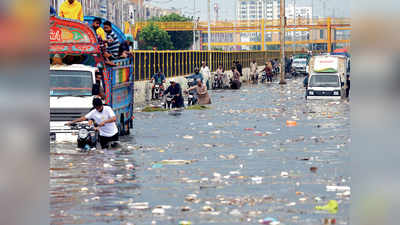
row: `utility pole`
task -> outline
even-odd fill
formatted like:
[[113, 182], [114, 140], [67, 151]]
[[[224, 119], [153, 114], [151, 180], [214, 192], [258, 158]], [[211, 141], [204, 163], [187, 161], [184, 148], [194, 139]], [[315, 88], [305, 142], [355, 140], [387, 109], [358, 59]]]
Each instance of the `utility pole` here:
[[296, 28], [297, 30], [296, 23], [296, 0], [293, 0], [293, 11], [294, 25], [295, 25], [293, 33], [293, 54], [295, 54], [296, 48], [297, 47], [296, 42]]
[[210, 52], [211, 48], [211, 30], [210, 26], [211, 16], [211, 0], [208, 0], [208, 49]]
[[285, 77], [285, 62], [286, 64], [285, 55], [285, 28], [286, 24], [285, 7], [285, 0], [281, 0], [280, 3], [280, 49], [281, 59], [280, 76], [280, 80], [279, 84], [283, 85], [286, 84]]
[[196, 22], [195, 23], [196, 17], [196, 11], [195, 13], [196, 7], [196, 0], [193, 0], [193, 14], [194, 12], [193, 19], [193, 50], [196, 50], [196, 46], [195, 48], [196, 42], [195, 44], [196, 40], [196, 34], [195, 30]]

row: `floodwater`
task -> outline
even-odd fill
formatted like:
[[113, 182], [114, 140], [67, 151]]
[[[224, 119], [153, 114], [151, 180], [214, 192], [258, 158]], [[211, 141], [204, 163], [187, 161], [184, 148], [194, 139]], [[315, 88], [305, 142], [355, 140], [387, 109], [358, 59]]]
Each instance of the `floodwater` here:
[[[277, 84], [244, 85], [241, 90], [219, 90], [210, 92], [213, 103], [210, 110], [196, 111], [185, 111], [178, 115], [172, 115], [166, 112], [136, 113], [133, 135], [122, 139], [123, 150], [111, 150], [79, 153], [72, 144], [52, 145], [51, 149], [50, 188], [49, 186], [51, 224], [127, 224], [143, 225], [158, 224], [162, 225], [179, 224], [188, 221], [195, 225], [216, 224], [277, 224], [277, 222], [263, 221], [267, 216], [287, 225], [349, 224], [350, 191], [327, 191], [327, 186], [350, 186], [349, 157], [348, 147], [350, 140], [350, 104], [345, 101], [305, 101], [302, 80], [288, 80], [288, 85], [282, 87]], [[314, 207], [326, 205], [330, 199], [339, 203], [337, 211], [317, 211]], [[287, 120], [298, 122], [296, 126], [287, 126]], [[168, 161], [164, 160], [185, 160], [181, 161]]]

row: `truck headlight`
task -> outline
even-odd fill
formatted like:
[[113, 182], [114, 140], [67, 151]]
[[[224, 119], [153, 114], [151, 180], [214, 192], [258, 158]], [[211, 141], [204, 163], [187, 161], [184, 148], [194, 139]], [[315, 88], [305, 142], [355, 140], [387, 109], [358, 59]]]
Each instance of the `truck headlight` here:
[[84, 129], [80, 129], [79, 132], [79, 138], [83, 139], [87, 138], [89, 133], [88, 130]]
[[309, 95], [314, 95], [314, 92], [313, 91], [309, 91]]
[[339, 91], [335, 91], [334, 90], [333, 95], [339, 96], [340, 94], [340, 92]]

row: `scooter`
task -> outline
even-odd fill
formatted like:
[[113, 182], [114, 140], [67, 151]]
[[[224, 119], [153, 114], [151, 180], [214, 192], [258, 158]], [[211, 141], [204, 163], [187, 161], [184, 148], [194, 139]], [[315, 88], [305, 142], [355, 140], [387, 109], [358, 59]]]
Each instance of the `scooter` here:
[[215, 73], [214, 76], [213, 82], [212, 85], [212, 89], [222, 89], [223, 87], [222, 79], [221, 79], [219, 75]]
[[97, 139], [98, 134], [94, 126], [89, 126], [88, 124], [84, 124], [80, 123], [82, 124], [72, 124], [71, 127], [72, 130], [76, 130], [78, 131], [77, 142], [77, 147], [81, 149], [84, 153], [85, 152], [96, 149], [97, 143]]
[[265, 83], [265, 82], [267, 78], [267, 76], [265, 71], [263, 71], [261, 75], [261, 83]]

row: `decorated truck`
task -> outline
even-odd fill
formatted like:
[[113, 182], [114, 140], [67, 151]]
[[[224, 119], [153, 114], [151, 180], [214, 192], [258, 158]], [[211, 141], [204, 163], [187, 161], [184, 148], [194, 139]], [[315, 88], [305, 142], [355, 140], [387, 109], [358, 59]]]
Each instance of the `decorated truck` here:
[[312, 57], [310, 61], [308, 83], [306, 93], [306, 99], [332, 99], [336, 100], [345, 98], [346, 83], [347, 65], [346, 58], [342, 56], [321, 55]]
[[[49, 20], [49, 46], [50, 68], [49, 73], [50, 83], [50, 134], [51, 140], [57, 142], [72, 141], [76, 141], [76, 132], [69, 127], [65, 126], [66, 122], [76, 119], [88, 113], [92, 108], [92, 99], [100, 94], [100, 90], [104, 90], [104, 103], [112, 107], [117, 117], [117, 124], [121, 135], [129, 134], [130, 130], [133, 126], [134, 81], [133, 70], [133, 58], [129, 58], [112, 61], [116, 66], [109, 66], [106, 64], [95, 33], [87, 23], [53, 16]], [[96, 74], [100, 76], [96, 81]]]

